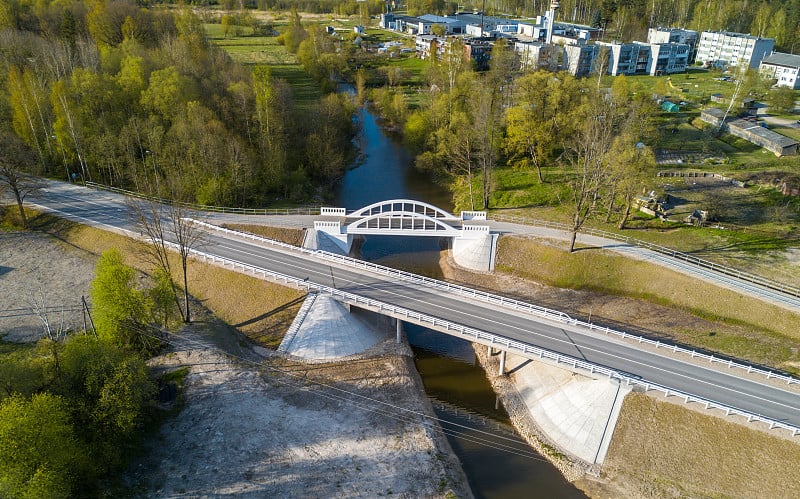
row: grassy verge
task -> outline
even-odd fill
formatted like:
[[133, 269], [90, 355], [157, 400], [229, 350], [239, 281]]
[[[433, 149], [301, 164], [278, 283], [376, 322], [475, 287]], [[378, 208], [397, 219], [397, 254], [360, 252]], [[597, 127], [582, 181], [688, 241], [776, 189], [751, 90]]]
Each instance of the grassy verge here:
[[631, 393], [625, 399], [604, 466], [612, 486], [619, 489], [609, 493], [641, 497], [800, 497], [800, 445], [751, 428], [638, 393]]
[[[214, 314], [252, 339], [267, 347], [276, 347], [299, 309], [304, 293], [293, 289], [196, 261], [190, 261], [189, 272], [189, 292]], [[50, 233], [65, 243], [97, 255], [111, 248], [117, 248], [123, 255], [127, 264], [145, 272], [152, 270], [144, 256], [144, 244], [126, 237], [91, 227], [77, 224], [45, 214], [39, 214], [32, 219], [32, 228]], [[180, 269], [177, 255], [173, 255], [173, 269]], [[175, 282], [181, 282], [180, 275], [174, 275]]]
[[[688, 253], [713, 262], [741, 269], [792, 285], [800, 276], [800, 271], [788, 265], [792, 250], [800, 245], [800, 198], [784, 197], [776, 187], [781, 184], [774, 179], [787, 179], [790, 183], [798, 174], [797, 168], [763, 170], [759, 171], [722, 170], [720, 166], [704, 165], [690, 171], [717, 172], [730, 176], [737, 176], [749, 183], [744, 189], [716, 180], [694, 181], [690, 178], [653, 178], [646, 185], [646, 190], [655, 190], [663, 198], [667, 192], [672, 200], [668, 215], [671, 221], [666, 221], [634, 211], [625, 230], [616, 229], [620, 213], [613, 213], [609, 223], [605, 222], [604, 206], [586, 225]], [[568, 175], [562, 168], [548, 167], [543, 170], [544, 183], [539, 182], [534, 171], [503, 167], [494, 169], [490, 205], [493, 215], [510, 215], [566, 223], [570, 222]], [[681, 221], [695, 210], [711, 210], [716, 213], [723, 228], [695, 227]], [[461, 177], [452, 184], [456, 209], [473, 209], [469, 199], [469, 186]], [[472, 190], [476, 209], [482, 209], [480, 194], [483, 180], [479, 176], [473, 180]]]
[[734, 328], [718, 328], [703, 330], [681, 327], [669, 327], [667, 334], [671, 340], [731, 356], [797, 372], [796, 357], [792, 350], [800, 341], [800, 316], [764, 302], [667, 269], [660, 266], [593, 249], [583, 249], [571, 254], [559, 245], [548, 244], [529, 239], [514, 236], [499, 238], [496, 266], [499, 271], [562, 288], [590, 290], [613, 295], [632, 297], [659, 305], [677, 308], [709, 321], [738, 326]]

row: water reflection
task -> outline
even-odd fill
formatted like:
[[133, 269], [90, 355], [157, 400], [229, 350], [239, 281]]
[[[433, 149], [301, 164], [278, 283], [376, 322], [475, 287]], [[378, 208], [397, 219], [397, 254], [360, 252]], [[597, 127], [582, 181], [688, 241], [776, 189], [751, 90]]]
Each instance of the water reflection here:
[[424, 201], [449, 211], [453, 208], [451, 195], [446, 189], [432, 181], [428, 175], [412, 167], [410, 154], [401, 144], [384, 134], [374, 115], [363, 108], [357, 116], [362, 128], [358, 138], [360, 158], [355, 168], [348, 170], [337, 187], [335, 199], [337, 206], [353, 210], [366, 206], [375, 202], [392, 199], [411, 199]]

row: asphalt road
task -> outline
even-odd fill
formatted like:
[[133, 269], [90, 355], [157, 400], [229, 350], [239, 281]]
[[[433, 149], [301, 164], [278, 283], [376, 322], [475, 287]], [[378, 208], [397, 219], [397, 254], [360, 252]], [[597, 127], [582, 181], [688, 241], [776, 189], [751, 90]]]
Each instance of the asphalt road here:
[[[200, 250], [205, 252], [328, 286], [334, 285], [339, 289], [519, 341], [622, 371], [651, 382], [800, 427], [800, 395], [774, 386], [681, 360], [668, 354], [661, 355], [584, 328], [549, 321], [536, 316], [492, 305], [423, 285], [343, 267], [332, 266], [327, 262], [297, 252], [277, 250], [215, 234], [209, 234]], [[42, 195], [37, 203], [84, 223], [136, 231], [125, 206], [116, 195], [69, 188], [71, 186], [54, 186]]]

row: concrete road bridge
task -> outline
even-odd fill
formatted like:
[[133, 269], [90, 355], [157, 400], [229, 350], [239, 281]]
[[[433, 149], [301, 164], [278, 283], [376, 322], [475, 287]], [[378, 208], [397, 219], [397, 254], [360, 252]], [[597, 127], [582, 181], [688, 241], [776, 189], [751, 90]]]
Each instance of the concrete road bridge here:
[[313, 229], [306, 232], [303, 247], [309, 249], [318, 249], [348, 255], [355, 238], [371, 235], [385, 235], [409, 237], [445, 237], [450, 239], [453, 257], [458, 264], [473, 270], [486, 271], [493, 270], [498, 234], [491, 232], [488, 225], [474, 222], [486, 221], [486, 213], [478, 211], [462, 211], [458, 217], [431, 204], [407, 199], [393, 199], [378, 202], [348, 213], [344, 208], [322, 207], [320, 211], [322, 220], [315, 220]]
[[[577, 320], [564, 313], [506, 297], [420, 276], [317, 249], [300, 248], [206, 224], [207, 233], [202, 248], [193, 250], [194, 257], [239, 272], [317, 293], [324, 293], [344, 303], [377, 312], [396, 319], [398, 335], [403, 322], [409, 322], [529, 359], [540, 359], [595, 377], [607, 379], [646, 391], [654, 390], [687, 403], [700, 406], [726, 416], [739, 416], [739, 420], [786, 430], [792, 435], [800, 435], [800, 380], [785, 374], [659, 342]], [[90, 191], [76, 186], [53, 183], [38, 199], [39, 206], [66, 218], [139, 238], [123, 196], [111, 193]], [[368, 230], [370, 223], [397, 224], [384, 230], [414, 230], [454, 234], [468, 220], [451, 220], [450, 229], [442, 226], [447, 214], [415, 211], [431, 208], [413, 203], [404, 207], [387, 204], [363, 208], [351, 223]], [[348, 219], [348, 214], [337, 211], [325, 216]], [[396, 214], [380, 218], [380, 212]], [[421, 229], [423, 222], [431, 229]]]

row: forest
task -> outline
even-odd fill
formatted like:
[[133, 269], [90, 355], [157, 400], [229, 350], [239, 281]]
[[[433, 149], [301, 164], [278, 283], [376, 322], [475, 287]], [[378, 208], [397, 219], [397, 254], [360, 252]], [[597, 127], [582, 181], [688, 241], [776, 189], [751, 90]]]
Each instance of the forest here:
[[[331, 92], [307, 108], [297, 109], [287, 82], [272, 77], [267, 67], [252, 70], [232, 61], [224, 52], [208, 44], [200, 18], [189, 9], [148, 9], [127, 1], [99, 2], [70, 2], [6, 2], [0, 16], [0, 118], [3, 142], [22, 140], [36, 157], [37, 173], [58, 178], [72, 178], [172, 196], [177, 199], [209, 205], [255, 205], [277, 200], [305, 201], [340, 176], [352, 153], [353, 107], [348, 99]], [[309, 36], [298, 20], [292, 33], [294, 51]]]

